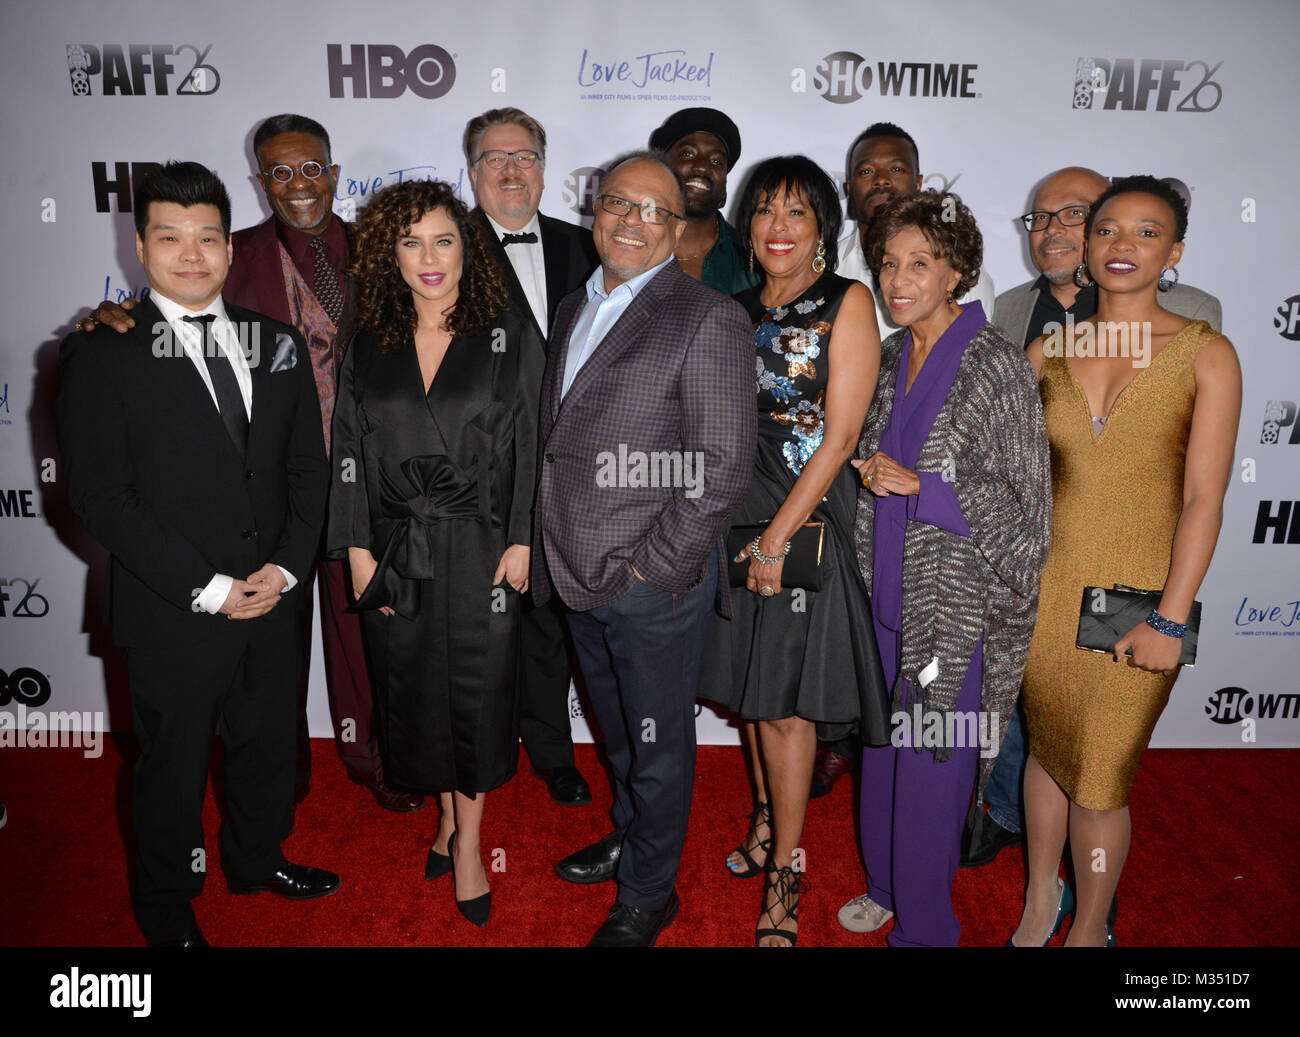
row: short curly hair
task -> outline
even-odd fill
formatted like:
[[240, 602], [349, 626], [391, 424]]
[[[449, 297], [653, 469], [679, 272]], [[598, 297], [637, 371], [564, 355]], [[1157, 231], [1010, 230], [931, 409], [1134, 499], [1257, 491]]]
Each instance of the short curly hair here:
[[946, 258], [954, 269], [962, 275], [953, 296], [960, 298], [969, 292], [979, 280], [983, 252], [982, 235], [971, 212], [955, 193], [926, 190], [913, 195], [897, 197], [886, 204], [877, 214], [870, 227], [870, 242], [867, 262], [878, 287], [883, 257], [888, 240], [907, 226], [916, 227], [928, 241], [936, 258]]
[[376, 332], [385, 351], [397, 350], [412, 338], [418, 321], [411, 292], [396, 263], [396, 243], [430, 211], [444, 209], [456, 225], [462, 244], [462, 271], [458, 296], [448, 320], [449, 329], [458, 336], [482, 332], [508, 305], [501, 266], [487, 246], [481, 227], [448, 183], [435, 180], [408, 180], [386, 187], [374, 195], [359, 217], [349, 274], [358, 283], [360, 324]]
[[1174, 242], [1183, 242], [1188, 224], [1188, 213], [1187, 206], [1182, 196], [1167, 182], [1148, 174], [1138, 174], [1114, 180], [1107, 190], [1092, 203], [1086, 223], [1085, 238], [1091, 237], [1094, 224], [1103, 205], [1115, 197], [1130, 193], [1144, 193], [1164, 201], [1171, 209], [1175, 218]]

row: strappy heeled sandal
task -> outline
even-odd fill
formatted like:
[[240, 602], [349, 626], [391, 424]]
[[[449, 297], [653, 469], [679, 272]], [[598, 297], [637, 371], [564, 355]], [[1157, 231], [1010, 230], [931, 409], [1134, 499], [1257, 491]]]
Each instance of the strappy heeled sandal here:
[[[727, 869], [730, 875], [737, 878], [750, 878], [762, 873], [771, 854], [772, 844], [772, 823], [769, 805], [764, 802], [756, 802], [754, 811], [749, 815], [750, 827], [746, 837], [735, 850], [746, 862], [745, 870], [736, 870], [727, 862]], [[768, 837], [756, 843], [754, 849], [763, 851], [766, 856], [763, 863], [757, 862], [745, 846], [754, 837], [758, 824], [766, 824], [769, 830]]]
[[[778, 868], [768, 867], [765, 876], [764, 900], [766, 904], [769, 889], [776, 894], [776, 901], [766, 912], [775, 925], [787, 919], [797, 922], [800, 895], [811, 890], [810, 882], [790, 866]], [[798, 932], [777, 928], [758, 928], [755, 934], [755, 947], [760, 946], [764, 938], [774, 936], [788, 941], [788, 946], [795, 947]], [[779, 908], [783, 913], [779, 919], [774, 915]]]

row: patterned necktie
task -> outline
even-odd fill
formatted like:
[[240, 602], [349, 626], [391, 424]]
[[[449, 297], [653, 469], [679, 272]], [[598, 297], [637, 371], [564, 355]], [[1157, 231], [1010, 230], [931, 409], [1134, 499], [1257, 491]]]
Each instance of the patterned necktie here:
[[337, 328], [340, 323], [343, 311], [343, 298], [336, 270], [327, 255], [324, 241], [318, 236], [312, 236], [310, 240], [310, 246], [314, 252], [314, 268], [313, 293]]
[[503, 246], [519, 243], [533, 244], [537, 242], [538, 238], [536, 233], [531, 231], [520, 233], [507, 233], [502, 236], [501, 241]]
[[246, 408], [232, 365], [216, 340], [211, 327], [217, 318], [215, 314], [204, 314], [196, 317], [184, 316], [183, 321], [197, 327], [203, 338], [202, 353], [212, 384], [220, 415], [227, 430], [241, 457], [246, 453], [249, 424]]

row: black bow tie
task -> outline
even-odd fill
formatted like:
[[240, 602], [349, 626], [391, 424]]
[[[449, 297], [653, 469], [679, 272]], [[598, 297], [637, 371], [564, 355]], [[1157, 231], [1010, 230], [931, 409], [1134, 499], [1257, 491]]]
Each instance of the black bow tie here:
[[538, 242], [538, 235], [533, 231], [521, 233], [508, 233], [502, 236], [501, 240], [502, 246], [508, 246], [517, 243], [523, 243], [530, 244]]

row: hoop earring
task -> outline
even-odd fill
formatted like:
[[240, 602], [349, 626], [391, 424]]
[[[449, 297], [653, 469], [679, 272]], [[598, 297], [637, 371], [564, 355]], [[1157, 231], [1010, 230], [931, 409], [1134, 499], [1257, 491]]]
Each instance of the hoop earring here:
[[812, 270], [819, 274], [825, 270], [826, 266], [826, 262], [825, 258], [826, 252], [824, 241], [819, 240], [815, 257], [811, 264]]
[[[1172, 290], [1179, 284], [1179, 272], [1177, 267], [1162, 269], [1161, 277], [1158, 281], [1157, 286], [1158, 290], [1162, 292], [1167, 292]], [[1166, 279], [1165, 275], [1166, 272], [1173, 275], [1173, 281]]]
[[[1086, 265], [1081, 263], [1075, 270], [1073, 279], [1076, 285], [1081, 288], [1085, 288], [1094, 283], [1088, 273]], [[1083, 276], [1088, 276], [1088, 281], [1083, 280]]]

